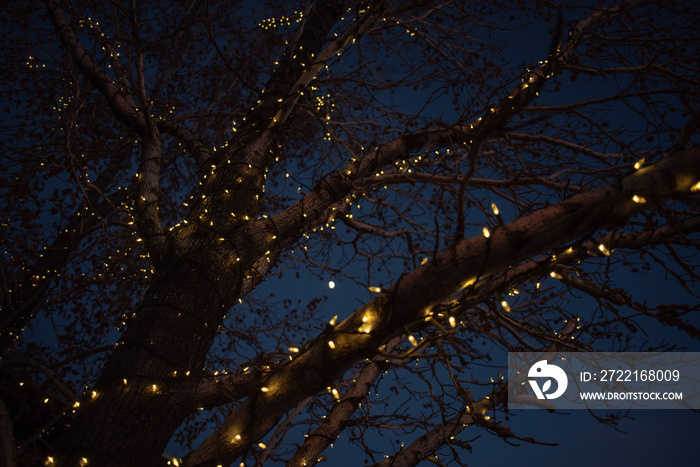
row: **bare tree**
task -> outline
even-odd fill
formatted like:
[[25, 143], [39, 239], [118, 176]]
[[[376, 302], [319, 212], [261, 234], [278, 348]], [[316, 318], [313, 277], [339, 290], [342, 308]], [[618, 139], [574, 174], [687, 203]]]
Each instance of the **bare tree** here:
[[[640, 348], [634, 337], [649, 327], [645, 349], [670, 349], [657, 333], [664, 325], [700, 337], [687, 315], [697, 310], [700, 150], [697, 141], [700, 78], [698, 71], [700, 15], [689, 2], [651, 1], [556, 6], [547, 2], [378, 1], [276, 2], [72, 2], [15, 2], [3, 20], [3, 106], [2, 209], [1, 424], [4, 463], [102, 466], [263, 464], [314, 465], [338, 436], [363, 450], [366, 462], [403, 467], [447, 457], [459, 465], [474, 433], [489, 432], [507, 439], [530, 439], [504, 425], [505, 393], [501, 364], [484, 367], [509, 351], [556, 349], [583, 351]], [[359, 303], [328, 311], [321, 289], [311, 287], [299, 304], [287, 282], [302, 273], [357, 286]], [[619, 288], [620, 278], [661, 270], [683, 292], [658, 299], [649, 291]], [[191, 450], [181, 459], [162, 455], [171, 439]], [[411, 442], [389, 446], [395, 434], [405, 434]]]

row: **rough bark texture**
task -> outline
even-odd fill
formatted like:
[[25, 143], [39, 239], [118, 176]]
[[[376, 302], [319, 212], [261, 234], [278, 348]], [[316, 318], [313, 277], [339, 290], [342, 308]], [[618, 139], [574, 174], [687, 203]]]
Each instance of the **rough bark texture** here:
[[0, 399], [0, 464], [1, 464], [7, 467], [16, 467], [16, 446], [12, 421], [10, 416], [4, 403]]

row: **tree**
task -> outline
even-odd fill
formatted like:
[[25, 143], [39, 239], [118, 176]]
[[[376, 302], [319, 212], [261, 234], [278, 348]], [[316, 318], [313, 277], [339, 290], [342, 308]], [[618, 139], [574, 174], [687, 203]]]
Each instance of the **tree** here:
[[[505, 390], [498, 367], [471, 379], [476, 367], [507, 351], [556, 348], [581, 351], [641, 348], [634, 336], [650, 325], [675, 328], [696, 339], [700, 333], [687, 316], [697, 309], [698, 194], [700, 177], [697, 8], [673, 1], [630, 1], [602, 6], [519, 2], [349, 1], [301, 2], [295, 9], [278, 2], [70, 2], [16, 3], [3, 21], [3, 107], [2, 395], [5, 463], [114, 466], [166, 464], [163, 453], [170, 439], [196, 444], [185, 457], [167, 462], [188, 466], [229, 465], [240, 460], [312, 465], [343, 430], [373, 464], [412, 465], [441, 453], [459, 461], [464, 429], [523, 439], [504, 424]], [[301, 306], [285, 296], [296, 273], [361, 286], [361, 304], [328, 311], [319, 287], [312, 285]], [[663, 271], [683, 292], [658, 299], [650, 291], [624, 290], [616, 283], [641, 271]], [[410, 442], [400, 448], [382, 447], [376, 433], [410, 433]], [[669, 349], [655, 333], [643, 349]], [[390, 397], [373, 394], [380, 385], [394, 392]]]

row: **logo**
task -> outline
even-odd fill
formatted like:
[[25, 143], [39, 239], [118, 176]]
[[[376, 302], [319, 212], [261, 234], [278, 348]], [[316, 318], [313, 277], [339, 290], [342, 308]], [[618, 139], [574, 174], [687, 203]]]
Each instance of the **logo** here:
[[[528, 381], [538, 399], [555, 399], [563, 395], [566, 390], [568, 384], [568, 380], [565, 372], [559, 366], [548, 364], [546, 360], [540, 360], [531, 367], [528, 373], [528, 377], [533, 378], [549, 378], [544, 383], [541, 389], [536, 380], [529, 379]], [[551, 387], [552, 379], [556, 380], [557, 384], [556, 392], [547, 394]]]

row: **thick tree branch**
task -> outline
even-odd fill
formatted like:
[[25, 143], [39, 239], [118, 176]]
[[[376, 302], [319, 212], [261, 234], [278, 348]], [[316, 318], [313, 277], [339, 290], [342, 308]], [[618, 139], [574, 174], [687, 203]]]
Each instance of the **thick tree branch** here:
[[151, 114], [151, 104], [147, 93], [144, 63], [144, 52], [141, 42], [135, 1], [131, 1], [129, 16], [131, 24], [134, 45], [136, 49], [136, 64], [138, 83], [137, 92], [141, 105], [144, 110], [145, 128], [143, 134], [141, 160], [137, 181], [135, 207], [136, 226], [156, 267], [164, 262], [169, 253], [168, 242], [169, 238], [165, 234], [160, 218], [158, 205], [162, 155], [162, 142], [159, 130], [156, 125]]
[[[537, 277], [549, 275], [551, 271], [556, 271], [602, 255], [599, 249], [599, 244], [612, 245], [621, 250], [626, 249], [637, 250], [647, 247], [656, 247], [663, 244], [685, 244], [684, 237], [692, 233], [700, 231], [700, 219], [690, 219], [676, 225], [667, 225], [654, 229], [632, 234], [604, 235], [593, 241], [578, 242], [567, 248], [562, 247], [553, 255], [531, 260], [514, 266], [499, 274], [494, 274], [458, 291], [434, 307], [433, 318], [447, 326], [449, 315], [457, 319], [469, 319], [469, 314], [478, 305], [498, 293], [513, 289]], [[201, 381], [197, 390], [198, 396], [193, 398], [193, 405], [211, 407], [243, 399], [255, 393], [267, 376], [254, 372], [249, 372], [244, 374], [225, 376]], [[556, 335], [547, 335], [546, 338], [561, 344], [568, 344]], [[418, 322], [417, 326], [428, 326], [429, 322]], [[411, 330], [419, 330], [414, 326]]]
[[114, 83], [112, 79], [90, 56], [80, 43], [74, 30], [71, 26], [61, 6], [54, 0], [45, 0], [52, 21], [55, 26], [61, 41], [63, 45], [80, 71], [85, 74], [90, 81], [104, 96], [117, 118], [128, 126], [133, 128], [141, 135], [147, 127], [143, 114], [138, 109], [138, 105], [131, 94], [123, 92], [118, 85]]
[[0, 400], [0, 463], [7, 467], [16, 467], [17, 453], [17, 446], [15, 440], [12, 418], [8, 412], [6, 407], [2, 400]]
[[[246, 116], [243, 123], [224, 151], [220, 151], [212, 160], [211, 170], [207, 175], [187, 217], [187, 222], [191, 224], [200, 223], [207, 227], [214, 227], [225, 232], [234, 229], [240, 221], [257, 216], [258, 202], [264, 193], [265, 175], [276, 160], [277, 146], [283, 135], [280, 130], [311, 83], [326, 66], [327, 62], [351, 44], [379, 20], [381, 12], [381, 1], [372, 2], [363, 15], [339, 37], [324, 48], [329, 32], [341, 15], [343, 6], [340, 1], [328, 1], [315, 4], [278, 62], [278, 66], [261, 92], [259, 99]], [[215, 198], [217, 202], [212, 205], [210, 200]]]
[[[117, 119], [134, 130], [143, 137], [148, 131], [145, 113], [140, 110], [134, 97], [126, 87], [119, 86], [91, 56], [80, 43], [63, 10], [56, 0], [45, 0], [52, 21], [63, 45], [80, 71], [85, 74], [92, 84], [102, 93]], [[185, 143], [188, 150], [193, 156], [200, 167], [206, 163], [211, 157], [211, 151], [184, 126], [174, 121], [165, 119], [156, 122], [160, 131], [173, 135]], [[115, 60], [113, 47], [106, 48]], [[114, 69], [122, 69], [121, 64]]]
[[[360, 359], [372, 355], [377, 347], [391, 338], [404, 332], [404, 328], [432, 316], [434, 307], [459, 290], [481, 279], [503, 270], [535, 255], [544, 253], [579, 238], [591, 235], [599, 229], [617, 226], [633, 215], [676, 195], [688, 193], [700, 180], [700, 147], [693, 147], [654, 165], [640, 170], [609, 186], [576, 195], [555, 205], [542, 209], [494, 230], [488, 238], [481, 236], [459, 241], [423, 265], [405, 275], [397, 282], [309, 345], [308, 349], [292, 361], [281, 365], [263, 384], [261, 391], [243, 402], [197, 450], [187, 456], [186, 461], [192, 465], [205, 465], [211, 463], [230, 463], [256, 441], [288, 410], [301, 399], [320, 391]], [[633, 201], [633, 195], [643, 194], [648, 202], [642, 204]]]
[[155, 266], [161, 265], [172, 251], [169, 235], [164, 231], [160, 217], [158, 204], [159, 194], [159, 182], [162, 154], [162, 143], [160, 135], [153, 124], [149, 122], [147, 133], [142, 140], [141, 149], [141, 163], [137, 177], [135, 208], [135, 220], [137, 229]]
[[[379, 355], [364, 367], [349, 389], [342, 396], [342, 400], [335, 404], [323, 421], [306, 439], [287, 463], [287, 467], [294, 467], [302, 465], [314, 465], [321, 454], [337, 437], [345, 427], [348, 420], [358, 407], [358, 401], [365, 400], [367, 393], [384, 370], [385, 366], [383, 363], [386, 358]], [[385, 352], [391, 352], [401, 339], [397, 337], [390, 341], [381, 349]]]
[[377, 177], [371, 178], [362, 186], [369, 186], [408, 183], [454, 184], [459, 185], [463, 183], [467, 180], [470, 187], [498, 188], [520, 186], [541, 186], [561, 191], [578, 192], [585, 191], [585, 188], [578, 185], [555, 182], [547, 178], [539, 177], [518, 177], [504, 180], [476, 178], [472, 177], [468, 179], [462, 175], [448, 175], [425, 173], [407, 173], [386, 173]]
[[[307, 194], [303, 199], [276, 216], [272, 220], [279, 234], [275, 247], [282, 248], [296, 241], [298, 233], [326, 223], [329, 217], [334, 217], [331, 206], [340, 201], [354, 188], [358, 188], [363, 178], [376, 177], [381, 178], [383, 168], [397, 161], [408, 158], [413, 153], [422, 149], [456, 145], [465, 146], [468, 152], [475, 154], [479, 146], [489, 139], [499, 136], [510, 118], [531, 102], [538, 94], [548, 79], [558, 72], [574, 52], [583, 34], [596, 23], [607, 20], [618, 12], [619, 6], [597, 10], [584, 20], [580, 21], [572, 30], [566, 43], [559, 48], [555, 47], [552, 55], [533, 71], [504, 99], [494, 107], [490, 108], [484, 116], [468, 124], [452, 127], [435, 127], [404, 134], [368, 153], [327, 178]], [[476, 159], [472, 156], [470, 160], [470, 174], [460, 179], [461, 186], [466, 186], [475, 168]], [[458, 213], [458, 232], [463, 230], [463, 208]]]

